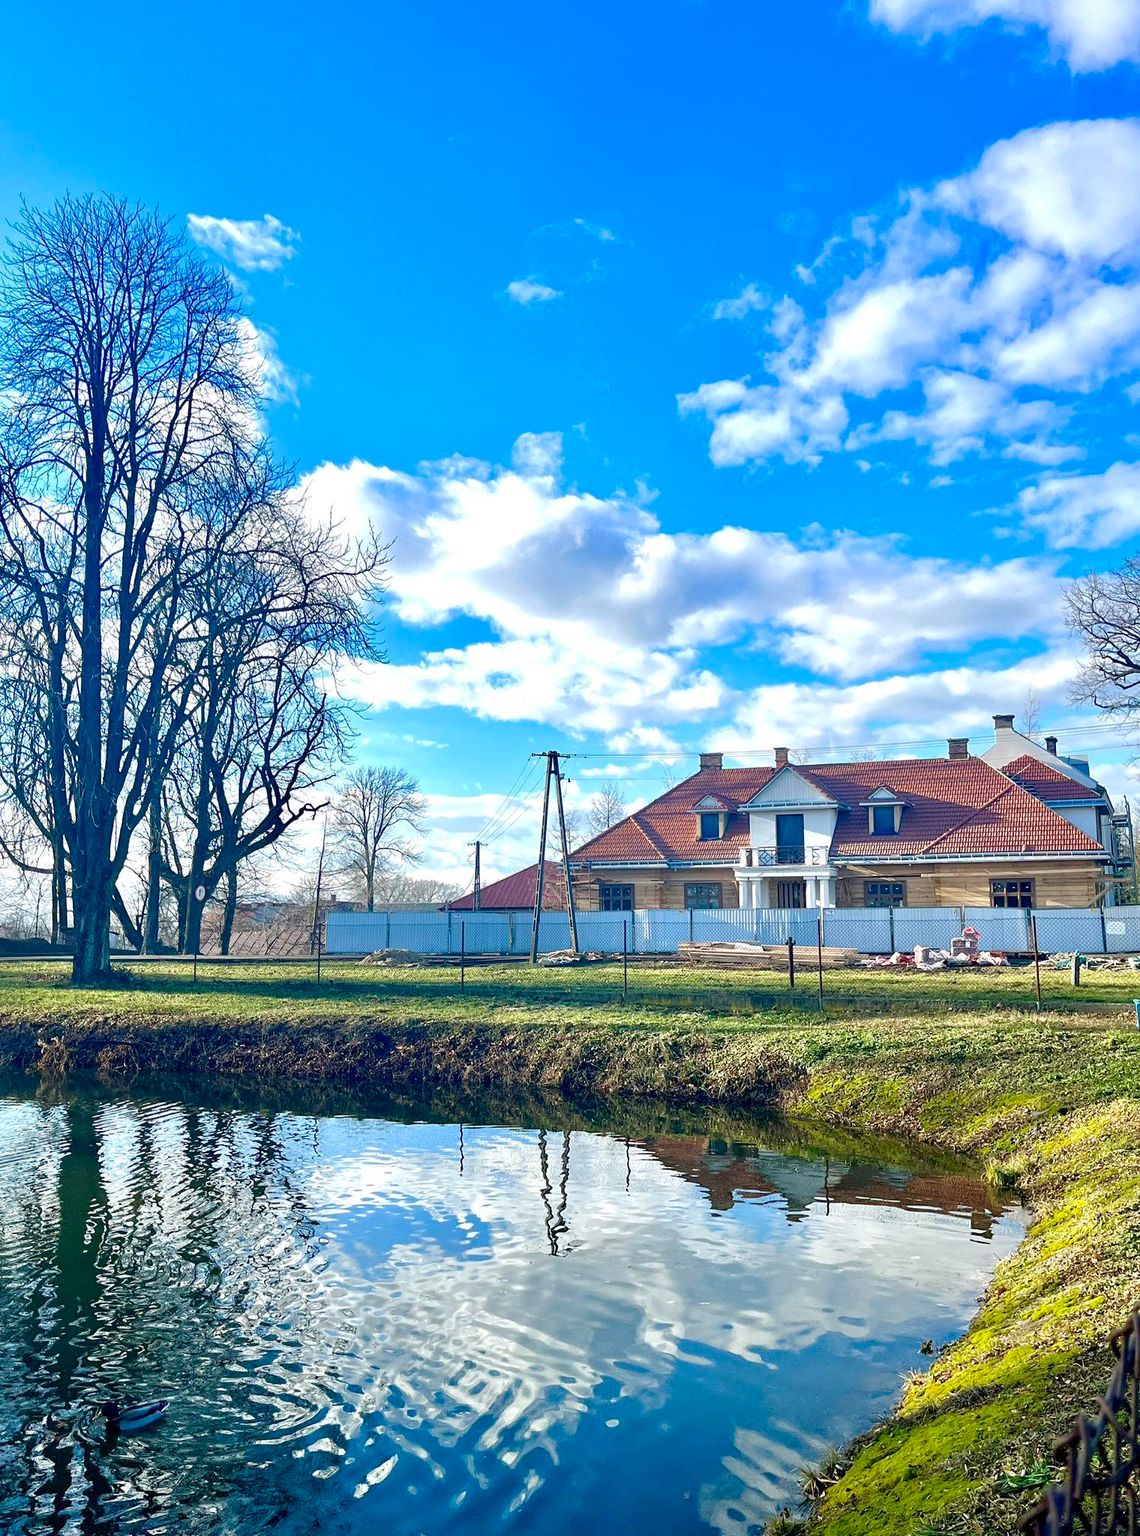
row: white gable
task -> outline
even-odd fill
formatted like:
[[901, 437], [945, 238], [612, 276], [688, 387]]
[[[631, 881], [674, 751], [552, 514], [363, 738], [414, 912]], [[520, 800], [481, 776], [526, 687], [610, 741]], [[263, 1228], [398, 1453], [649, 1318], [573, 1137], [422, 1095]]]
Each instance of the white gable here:
[[694, 804], [693, 810], [697, 812], [702, 811], [728, 811], [729, 807], [726, 802], [715, 796], [707, 795]]
[[899, 798], [895, 792], [888, 787], [883, 786], [873, 791], [868, 797], [868, 802], [875, 802], [898, 803]]
[[830, 806], [836, 805], [835, 799], [800, 775], [793, 766], [788, 765], [776, 773], [741, 809], [752, 810], [764, 808]]

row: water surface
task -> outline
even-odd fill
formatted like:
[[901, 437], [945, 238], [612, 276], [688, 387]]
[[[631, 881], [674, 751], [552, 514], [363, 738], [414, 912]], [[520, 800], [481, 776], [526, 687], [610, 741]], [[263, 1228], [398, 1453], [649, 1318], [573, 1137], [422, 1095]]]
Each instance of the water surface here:
[[[547, 1125], [442, 1124], [323, 1101], [321, 1114], [221, 1101], [183, 1090], [110, 1095], [88, 1090], [37, 1097], [23, 1085], [0, 1093], [0, 1533], [308, 1533], [577, 1532], [585, 1523], [624, 1534], [758, 1531], [776, 1508], [795, 1499], [797, 1468], [886, 1413], [926, 1338], [939, 1345], [963, 1329], [997, 1261], [1016, 1244], [1022, 1223], [971, 1170], [843, 1141], [841, 1156], [778, 1124], [687, 1124], [647, 1111], [618, 1132], [587, 1128], [569, 1107], [530, 1113]], [[170, 1416], [146, 1437], [109, 1436], [94, 1410], [104, 1398], [172, 1396]]]

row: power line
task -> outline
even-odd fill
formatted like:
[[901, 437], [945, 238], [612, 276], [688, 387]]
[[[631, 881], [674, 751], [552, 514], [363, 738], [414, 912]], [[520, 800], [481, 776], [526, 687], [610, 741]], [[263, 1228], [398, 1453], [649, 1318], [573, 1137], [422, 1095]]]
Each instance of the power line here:
[[[476, 835], [481, 842], [488, 843], [500, 836], [513, 824], [526, 806], [525, 798], [537, 784], [539, 770], [533, 760], [528, 757], [508, 790], [495, 810], [479, 830]], [[523, 786], [523, 781], [529, 776], [534, 782]], [[513, 806], [514, 814], [510, 814]]]

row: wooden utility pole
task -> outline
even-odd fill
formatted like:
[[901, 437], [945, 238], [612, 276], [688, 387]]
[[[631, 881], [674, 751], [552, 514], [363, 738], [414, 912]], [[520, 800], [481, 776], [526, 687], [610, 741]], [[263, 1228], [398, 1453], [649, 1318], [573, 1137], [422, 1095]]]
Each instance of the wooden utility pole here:
[[540, 919], [544, 894], [545, 854], [547, 838], [552, 760], [553, 754], [548, 751], [545, 755], [546, 763], [538, 857], [535, 904], [533, 913], [530, 958], [531, 964], [536, 964], [538, 956]]
[[553, 752], [551, 756], [553, 760], [553, 775], [555, 783], [563, 868], [566, 890], [566, 898], [570, 932], [571, 948], [576, 957], [579, 953], [579, 946], [575, 905], [569, 859], [568, 841], [562, 791], [562, 779], [558, 752]]
[[474, 873], [473, 896], [473, 911], [481, 911], [481, 864], [480, 860], [481, 848], [481, 842], [477, 839], [474, 843]]
[[534, 756], [544, 756], [546, 761], [535, 898], [530, 957], [532, 964], [538, 962], [539, 928], [544, 896], [546, 851], [549, 815], [551, 782], [555, 785], [556, 801], [570, 931], [571, 945], [574, 955], [579, 953], [576, 912], [568, 860], [568, 843], [562, 789], [559, 752], [551, 750]]

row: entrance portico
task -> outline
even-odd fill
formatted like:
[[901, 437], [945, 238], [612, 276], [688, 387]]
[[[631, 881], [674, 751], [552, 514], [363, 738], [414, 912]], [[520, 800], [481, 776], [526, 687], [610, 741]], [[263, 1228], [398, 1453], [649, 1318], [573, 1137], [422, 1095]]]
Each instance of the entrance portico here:
[[829, 863], [819, 865], [752, 862], [756, 857], [767, 850], [745, 848], [734, 871], [739, 893], [739, 906], [744, 909], [803, 908], [829, 908], [836, 906], [838, 871]]

